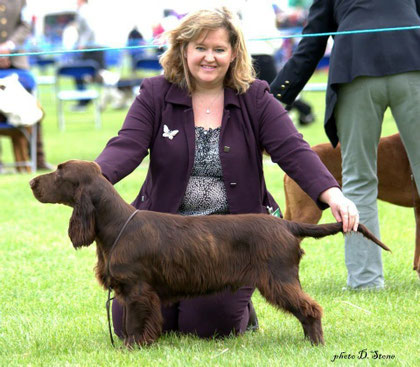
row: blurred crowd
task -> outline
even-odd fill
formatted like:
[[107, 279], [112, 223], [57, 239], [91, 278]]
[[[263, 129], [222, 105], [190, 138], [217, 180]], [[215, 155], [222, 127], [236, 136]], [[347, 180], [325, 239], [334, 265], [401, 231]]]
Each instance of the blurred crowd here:
[[[35, 67], [42, 72], [46, 67], [60, 63], [87, 61], [94, 63], [99, 71], [97, 81], [109, 86], [102, 99], [102, 109], [106, 108], [109, 101], [113, 108], [128, 108], [134, 97], [133, 88], [139, 80], [133, 75], [123, 77], [121, 65], [123, 60], [119, 51], [109, 52], [99, 50], [111, 46], [104, 41], [103, 28], [98, 27], [97, 7], [92, 7], [92, 0], [73, 0], [73, 7], [39, 17], [32, 1], [21, 0], [17, 1], [0, 0], [0, 16], [8, 21], [0, 23], [0, 53], [6, 54], [25, 51], [78, 50], [100, 49], [96, 51], [34, 56], [0, 57], [0, 77], [19, 72], [19, 80], [29, 93], [34, 93], [34, 85], [26, 83], [28, 73]], [[239, 15], [258, 77], [271, 83], [280, 68], [292, 54], [296, 42], [292, 39], [282, 40], [281, 35], [289, 32], [298, 33], [305, 23], [310, 0], [280, 0], [276, 1], [264, 0], [241, 0], [228, 5]], [[135, 48], [138, 46], [154, 44], [164, 46], [165, 41], [162, 36], [165, 32], [174, 28], [190, 10], [184, 6], [162, 9], [161, 16], [146, 24], [132, 23], [121, 47], [129, 46], [124, 55], [128, 55], [130, 62], [130, 69], [134, 70], [136, 60], [143, 57], [156, 57], [163, 51], [158, 48]], [[295, 109], [298, 114], [298, 124], [303, 125], [311, 123], [314, 119], [311, 106], [299, 97], [288, 109]], [[41, 120], [38, 125], [38, 168], [47, 169], [51, 167], [46, 161], [43, 145]], [[81, 100], [72, 106], [72, 110], [84, 112], [91, 101]], [[88, 81], [84, 78], [75, 76], [74, 80], [77, 90], [84, 90]], [[0, 121], [8, 121], [4, 111], [0, 111]]]

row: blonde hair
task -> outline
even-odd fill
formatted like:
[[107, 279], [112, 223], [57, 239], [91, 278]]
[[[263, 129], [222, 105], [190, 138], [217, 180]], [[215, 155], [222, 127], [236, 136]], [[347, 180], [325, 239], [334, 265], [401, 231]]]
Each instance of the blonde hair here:
[[228, 32], [229, 40], [234, 55], [236, 55], [228, 70], [224, 80], [224, 86], [232, 88], [238, 93], [245, 93], [255, 79], [255, 71], [252, 65], [252, 60], [246, 48], [244, 37], [237, 20], [229, 10], [225, 7], [210, 10], [206, 9], [193, 12], [186, 16], [175, 29], [169, 31], [166, 35], [168, 39], [169, 47], [160, 58], [160, 62], [164, 70], [164, 75], [167, 80], [183, 88], [187, 88], [191, 94], [195, 89], [194, 81], [189, 71], [186, 59], [184, 56], [189, 42], [197, 40], [204, 32], [215, 30], [222, 28]]

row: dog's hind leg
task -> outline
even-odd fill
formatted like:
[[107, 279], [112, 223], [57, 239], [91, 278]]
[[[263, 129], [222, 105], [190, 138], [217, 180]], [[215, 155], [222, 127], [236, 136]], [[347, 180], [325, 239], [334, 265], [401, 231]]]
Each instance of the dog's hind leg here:
[[289, 177], [290, 176], [284, 175], [284, 184], [285, 200], [286, 202], [284, 214], [284, 219], [300, 222], [317, 224], [321, 218], [322, 212], [317, 206], [311, 198], [302, 190], [294, 180]]
[[321, 321], [322, 315], [322, 309], [320, 305], [303, 292], [297, 276], [292, 278], [288, 275], [286, 281], [279, 280], [278, 274], [269, 274], [265, 281], [259, 283], [257, 287], [264, 298], [270, 303], [284, 310], [293, 314], [302, 324], [305, 336], [315, 345], [324, 344], [323, 333]]
[[140, 346], [149, 345], [158, 339], [161, 334], [163, 321], [161, 310], [161, 303], [159, 297], [153, 289], [146, 284], [137, 285], [132, 287], [128, 294], [123, 301], [125, 308], [124, 326], [125, 334], [124, 344], [131, 349], [136, 344]]

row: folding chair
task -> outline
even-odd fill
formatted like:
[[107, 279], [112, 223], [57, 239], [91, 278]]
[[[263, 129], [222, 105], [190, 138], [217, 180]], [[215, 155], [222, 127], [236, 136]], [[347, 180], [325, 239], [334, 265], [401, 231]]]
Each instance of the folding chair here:
[[158, 58], [154, 57], [148, 57], [140, 56], [132, 62], [132, 69], [133, 77], [129, 80], [123, 80], [118, 82], [117, 87], [125, 87], [129, 86], [132, 87], [133, 93], [136, 94], [144, 78], [161, 74], [163, 69], [159, 62]]
[[159, 62], [158, 58], [149, 58], [139, 57], [141, 58], [136, 59], [133, 66], [133, 72], [134, 72], [139, 75], [144, 77], [153, 75], [157, 75], [161, 74], [162, 70], [162, 67]]
[[37, 87], [37, 96], [40, 101], [41, 97], [41, 90], [43, 90], [43, 87], [53, 88], [55, 84], [56, 75], [51, 75], [51, 71], [56, 69], [57, 59], [54, 57], [46, 57], [39, 55], [29, 56], [29, 61], [31, 66], [31, 70], [34, 71]]
[[[37, 123], [30, 126], [15, 126], [8, 123], [7, 120], [0, 122], [0, 135], [8, 136], [12, 139], [15, 162], [13, 163], [3, 163], [3, 167], [13, 167], [20, 172], [23, 169], [32, 172], [36, 172], [37, 166]], [[0, 71], [0, 79], [14, 73], [18, 74], [20, 83], [29, 91], [33, 91], [37, 85], [34, 77], [30, 71], [17, 69], [5, 69]], [[28, 150], [28, 144], [29, 146], [29, 153]]]
[[[11, 125], [6, 122], [0, 122], [0, 135], [4, 135], [8, 136], [12, 139], [15, 162], [13, 163], [2, 163], [2, 166], [7, 167], [14, 167], [17, 171], [21, 171], [23, 169], [30, 172], [36, 172], [37, 166], [37, 124], [28, 127]], [[28, 151], [28, 142], [29, 144], [29, 154]], [[22, 136], [25, 139], [21, 139]]]
[[67, 88], [62, 90], [65, 79], [71, 78], [76, 79], [88, 79], [94, 82], [98, 74], [98, 67], [96, 63], [91, 61], [78, 61], [70, 64], [66, 64], [58, 66], [56, 72], [56, 93], [57, 103], [58, 125], [60, 130], [64, 130], [65, 128], [64, 108], [63, 104], [67, 101], [92, 101], [94, 104], [95, 128], [101, 128], [101, 115], [99, 99], [100, 95], [98, 88], [88, 88], [81, 90], [65, 87]]

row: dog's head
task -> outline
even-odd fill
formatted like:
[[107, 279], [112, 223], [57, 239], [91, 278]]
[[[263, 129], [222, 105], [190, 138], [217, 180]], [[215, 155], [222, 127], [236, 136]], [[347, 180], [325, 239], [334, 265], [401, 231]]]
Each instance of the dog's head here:
[[93, 184], [101, 175], [100, 167], [94, 162], [71, 160], [58, 165], [56, 171], [36, 177], [30, 181], [30, 186], [36, 199], [43, 203], [57, 203], [67, 205], [74, 208], [70, 221], [68, 233], [74, 247], [89, 246], [95, 240], [95, 208], [93, 200], [94, 189]]

